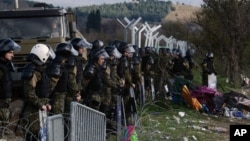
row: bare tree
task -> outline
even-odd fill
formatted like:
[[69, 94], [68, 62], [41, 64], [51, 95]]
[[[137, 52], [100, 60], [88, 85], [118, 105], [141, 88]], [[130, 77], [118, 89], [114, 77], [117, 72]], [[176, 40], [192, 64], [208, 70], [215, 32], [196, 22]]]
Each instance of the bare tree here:
[[213, 49], [217, 48], [220, 52], [222, 58], [224, 58], [224, 61], [230, 63], [223, 63], [224, 67], [227, 68], [227, 76], [234, 86], [240, 86], [241, 80], [240, 82], [241, 64], [242, 56], [247, 46], [246, 45], [248, 39], [249, 41], [250, 30], [249, 26], [250, 18], [250, 11], [249, 13], [250, 2], [247, 0], [203, 0], [204, 2], [202, 9], [196, 16], [195, 22], [201, 26], [208, 36], [208, 41], [209, 39], [212, 45], [217, 45], [216, 47], [214, 46], [210, 47]]

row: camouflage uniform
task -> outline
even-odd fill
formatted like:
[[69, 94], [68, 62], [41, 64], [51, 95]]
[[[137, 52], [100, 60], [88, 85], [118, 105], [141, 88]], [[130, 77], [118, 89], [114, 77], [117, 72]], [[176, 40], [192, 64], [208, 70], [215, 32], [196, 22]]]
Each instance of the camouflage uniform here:
[[[8, 87], [10, 88], [9, 90], [11, 90], [12, 86], [10, 74], [8, 74], [8, 71], [6, 71], [2, 70], [6, 68], [1, 68], [4, 67], [2, 63], [0, 61], [0, 90], [1, 88], [0, 95], [0, 122], [1, 120], [0, 125], [1, 126], [7, 125], [4, 123], [7, 123], [9, 120], [10, 113], [9, 109], [9, 105], [11, 101], [11, 95], [13, 95], [5, 90], [8, 90]], [[7, 83], [6, 79], [3, 77], [8, 76], [5, 78], [9, 78], [10, 83]], [[7, 86], [3, 84], [5, 83], [6, 84], [11, 84], [6, 87]], [[4, 88], [7, 88], [7, 89], [4, 90]]]
[[[88, 80], [89, 81], [86, 88], [87, 96], [86, 104], [90, 107], [99, 111], [100, 111], [100, 107], [104, 99], [106, 100], [107, 103], [110, 103], [110, 97], [109, 95], [107, 99], [103, 98], [105, 97], [103, 92], [104, 84], [109, 87], [109, 85], [107, 82], [106, 84], [104, 83], [104, 79], [109, 79], [108, 76], [109, 72], [105, 74], [103, 70], [104, 67], [103, 66], [104, 60], [107, 59], [108, 55], [106, 51], [104, 49], [100, 49], [95, 51], [94, 51], [92, 55], [92, 58], [89, 62], [84, 71], [84, 79]], [[109, 105], [104, 105], [107, 106]]]
[[[99, 111], [100, 110], [101, 102], [101, 96], [103, 96], [102, 90], [103, 88], [103, 72], [101, 67], [94, 64], [90, 64], [88, 67], [88, 65], [86, 66], [84, 78], [89, 80], [89, 82], [86, 88], [87, 96], [87, 102], [86, 102], [88, 106], [95, 109]], [[92, 70], [94, 71], [91, 71]]]
[[[49, 79], [46, 74], [44, 70], [44, 66], [37, 68], [33, 65], [28, 64], [25, 68], [22, 75], [22, 78], [24, 82], [23, 85], [25, 97], [24, 107], [24, 111], [22, 116], [25, 118], [22, 123], [25, 128], [32, 132], [32, 134], [38, 138], [39, 130], [40, 129], [39, 122], [39, 112], [38, 114], [39, 109], [41, 109], [43, 105], [45, 105], [49, 104], [50, 99], [49, 98]], [[23, 132], [27, 133], [27, 130]]]
[[[171, 86], [169, 82], [169, 78], [170, 78], [169, 72], [171, 68], [171, 66], [170, 62], [172, 58], [171, 57], [170, 52], [165, 52], [164, 50], [162, 53], [160, 48], [159, 55], [156, 59], [156, 65], [155, 70], [156, 74], [155, 79], [156, 86], [157, 96], [161, 96], [165, 93], [168, 94], [165, 96], [169, 96], [169, 93], [166, 93], [163, 86], [167, 84], [168, 88]], [[164, 47], [163, 49], [165, 49]], [[158, 97], [160, 98], [162, 97]]]
[[[52, 89], [53, 90], [52, 95], [53, 93], [52, 97], [53, 109], [52, 108], [53, 113], [59, 114], [60, 113], [68, 113], [70, 110], [70, 105], [71, 101], [74, 101], [74, 99], [79, 93], [79, 88], [76, 82], [76, 66], [68, 66], [68, 64], [60, 64], [59, 68], [57, 69], [60, 69], [60, 74], [56, 76], [57, 75], [53, 75], [50, 73], [50, 89]], [[50, 69], [55, 65], [51, 65], [51, 66], [47, 67], [51, 70], [48, 71], [51, 72], [53, 72], [53, 68], [52, 70]], [[55, 61], [55, 64], [60, 63]]]
[[140, 88], [141, 90], [142, 78], [141, 63], [142, 58], [139, 54], [139, 48], [135, 45], [134, 44], [135, 53], [133, 53], [133, 56], [130, 63], [131, 63], [131, 68], [130, 66], [131, 70], [132, 80], [135, 85], [135, 94], [136, 100], [140, 101], [139, 97], [140, 97], [141, 92]]
[[151, 94], [152, 90], [151, 89], [151, 85], [155, 85], [153, 84], [151, 84], [151, 79], [154, 78], [155, 73], [154, 70], [155, 64], [155, 60], [153, 56], [152, 55], [152, 47], [146, 47], [146, 52], [145, 56], [142, 57], [142, 60], [141, 67], [145, 80], [144, 78], [145, 84], [146, 100], [149, 101], [153, 100], [152, 99], [152, 95]]
[[70, 110], [70, 102], [74, 100], [74, 98], [75, 98], [80, 95], [79, 87], [78, 86], [76, 82], [76, 73], [77, 69], [75, 63], [75, 58], [78, 54], [78, 53], [73, 47], [71, 43], [61, 43], [56, 46], [55, 54], [56, 52], [56, 58], [48, 65], [47, 69], [50, 79], [50, 88], [52, 91], [52, 111], [57, 114], [60, 114], [66, 112], [68, 113]]

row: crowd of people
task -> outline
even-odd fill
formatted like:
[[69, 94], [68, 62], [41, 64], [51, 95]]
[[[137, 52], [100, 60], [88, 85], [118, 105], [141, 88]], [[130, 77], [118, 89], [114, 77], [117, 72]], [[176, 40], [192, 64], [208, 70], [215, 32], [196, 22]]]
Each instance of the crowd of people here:
[[[80, 38], [74, 38], [68, 42], [60, 43], [53, 49], [50, 45], [39, 43], [34, 45], [26, 58], [29, 63], [25, 66], [22, 72], [23, 88], [25, 97], [22, 115], [29, 118], [24, 125], [28, 127], [32, 134], [26, 136], [27, 140], [34, 138], [38, 138], [39, 128], [39, 123], [33, 124], [34, 121], [39, 118], [37, 113], [39, 109], [55, 114], [70, 113], [70, 103], [73, 101], [81, 103], [101, 112], [105, 113], [108, 120], [114, 122], [107, 122], [107, 128], [116, 129], [116, 112], [117, 96], [121, 96], [123, 100], [124, 114], [123, 120], [126, 121], [126, 125], [131, 125], [135, 124], [134, 120], [131, 116], [131, 111], [136, 112], [136, 105], [144, 104], [144, 102], [149, 102], [157, 99], [168, 98], [172, 95], [166, 90], [166, 86], [172, 86], [168, 78], [177, 76], [192, 81], [193, 77], [192, 70], [194, 64], [192, 57], [194, 50], [188, 49], [184, 57], [179, 49], [175, 49], [171, 50], [164, 47], [157, 49], [153, 47], [139, 47], [120, 40], [115, 40], [110, 42], [106, 45], [100, 40], [96, 40], [90, 43], [86, 39]], [[12, 95], [12, 80], [10, 72], [15, 70], [12, 61], [14, 56], [14, 52], [22, 48], [11, 39], [2, 39], [0, 42], [0, 113], [1, 127], [9, 121], [9, 107]], [[209, 53], [202, 63], [204, 72], [202, 75], [205, 83], [207, 76], [212, 73], [216, 73], [213, 66], [213, 54]], [[87, 58], [82, 57], [87, 53]], [[135, 95], [131, 97], [133, 90]]]

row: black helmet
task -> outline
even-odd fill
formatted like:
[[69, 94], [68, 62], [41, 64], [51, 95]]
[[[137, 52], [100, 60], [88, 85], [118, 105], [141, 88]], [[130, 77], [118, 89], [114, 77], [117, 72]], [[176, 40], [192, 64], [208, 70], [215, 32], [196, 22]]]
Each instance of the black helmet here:
[[133, 47], [136, 53], [139, 53], [139, 47], [137, 45], [133, 45]]
[[117, 48], [119, 52], [124, 53], [127, 48], [128, 48], [128, 44], [127, 43], [122, 41], [123, 42], [120, 42], [118, 47]]
[[150, 54], [153, 53], [154, 48], [152, 47], [145, 47], [145, 52], [146, 54]]
[[15, 52], [17, 52], [21, 50], [21, 48], [16, 42], [9, 38], [5, 39], [1, 39], [0, 42], [0, 52], [7, 52], [13, 50]]
[[186, 51], [186, 56], [193, 56], [195, 53], [195, 49], [191, 48]]
[[161, 48], [163, 47], [159, 48], [159, 54], [166, 54], [166, 48]]
[[92, 43], [92, 48], [93, 50], [97, 49], [101, 49], [103, 47], [104, 43], [100, 40], [94, 40]]
[[106, 59], [110, 57], [109, 56], [105, 49], [98, 49], [100, 50], [95, 50], [97, 51], [93, 52], [93, 55], [91, 59], [97, 59], [101, 56], [102, 56]]
[[72, 55], [77, 56], [78, 54], [78, 53], [73, 47], [71, 43], [60, 43], [56, 46], [55, 53], [58, 54], [59, 54], [66, 57]]
[[80, 38], [73, 38], [71, 41], [71, 43], [76, 51], [77, 50], [80, 48], [91, 48], [92, 46], [92, 44], [87, 41], [87, 40], [83, 38], [84, 39]]
[[118, 48], [123, 41], [117, 40], [113, 40], [115, 41], [112, 41], [108, 44], [111, 46], [113, 46], [118, 49]]
[[104, 48], [108, 54], [110, 56], [114, 56], [115, 58], [119, 58], [123, 55], [118, 51], [118, 49], [113, 46], [108, 46]]
[[165, 54], [170, 53], [170, 49], [168, 48], [159, 48], [159, 54], [162, 53], [160, 54]]
[[213, 52], [208, 52], [207, 54], [206, 52], [206, 57], [211, 58], [215, 57], [214, 56]]

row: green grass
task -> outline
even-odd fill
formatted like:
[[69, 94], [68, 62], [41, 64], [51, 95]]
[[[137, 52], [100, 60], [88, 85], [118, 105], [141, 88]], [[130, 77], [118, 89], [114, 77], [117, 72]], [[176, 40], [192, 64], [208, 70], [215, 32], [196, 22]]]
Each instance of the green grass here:
[[[163, 140], [177, 141], [184, 140], [184, 138], [188, 138], [189, 141], [195, 141], [195, 139], [199, 141], [225, 141], [229, 140], [229, 128], [230, 124], [245, 124], [246, 120], [231, 119], [221, 116], [203, 114], [188, 107], [175, 104], [169, 100], [160, 100], [162, 101], [157, 101], [153, 103], [149, 103], [145, 104], [145, 106], [140, 109], [138, 123], [136, 126], [136, 132], [138, 136], [139, 141], [165, 141]], [[227, 130], [226, 132], [221, 132], [215, 131], [216, 126]], [[116, 141], [115, 136], [108, 138], [108, 141]], [[183, 112], [185, 113], [184, 117], [179, 116], [178, 112]]]
[[[136, 126], [136, 132], [138, 136], [138, 141], [183, 141], [185, 137], [190, 141], [229, 141], [229, 137], [230, 125], [237, 124], [250, 124], [249, 120], [245, 119], [233, 119], [225, 117], [222, 115], [220, 116], [211, 114], [209, 115], [198, 112], [185, 105], [178, 105], [169, 100], [165, 100], [164, 98], [160, 98], [160, 100], [155, 102], [146, 104], [139, 110], [139, 114], [138, 123]], [[229, 83], [226, 83], [226, 79], [218, 75], [217, 78], [217, 91], [224, 93], [232, 90], [236, 91], [238, 90], [233, 88]], [[201, 71], [198, 67], [193, 70], [194, 76], [193, 84], [196, 86], [201, 86]], [[217, 128], [221, 128], [226, 130], [226, 132], [221, 132], [214, 130]], [[116, 137], [112, 136], [106, 141], [116, 141]], [[178, 112], [185, 112], [184, 118], [179, 116]], [[179, 122], [176, 120], [179, 119]]]

